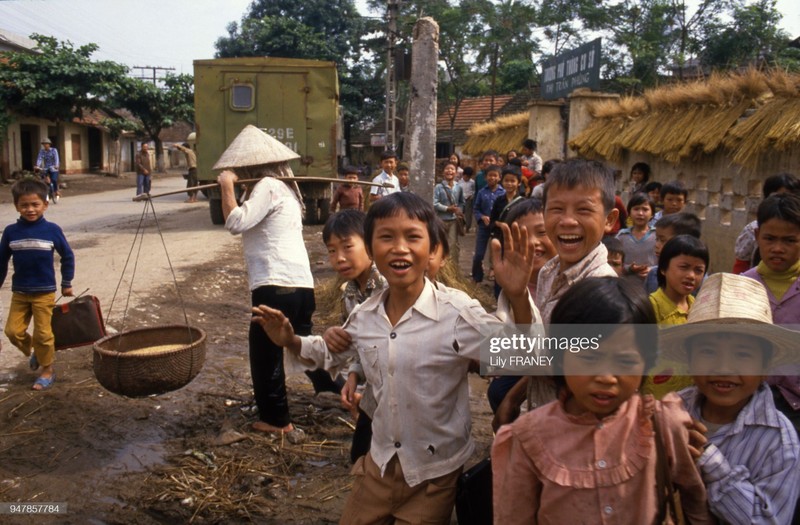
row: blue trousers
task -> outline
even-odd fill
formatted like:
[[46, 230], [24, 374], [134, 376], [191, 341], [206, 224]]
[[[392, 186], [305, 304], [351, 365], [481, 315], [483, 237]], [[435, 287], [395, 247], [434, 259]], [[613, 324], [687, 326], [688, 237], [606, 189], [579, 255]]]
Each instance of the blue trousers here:
[[490, 238], [491, 229], [478, 220], [477, 225], [475, 247], [475, 253], [473, 258], [472, 271], [472, 279], [476, 282], [481, 282], [484, 277], [483, 265], [482, 264]]
[[151, 185], [151, 175], [145, 175], [137, 172], [137, 195], [144, 193], [150, 193]]

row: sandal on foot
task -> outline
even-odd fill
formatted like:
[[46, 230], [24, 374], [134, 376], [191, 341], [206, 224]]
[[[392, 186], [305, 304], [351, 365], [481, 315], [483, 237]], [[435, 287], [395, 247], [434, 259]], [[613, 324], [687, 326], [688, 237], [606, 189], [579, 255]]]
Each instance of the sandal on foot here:
[[40, 365], [39, 364], [37, 359], [35, 355], [35, 353], [32, 353], [29, 360], [29, 365], [30, 369], [34, 371], [38, 369]]
[[[56, 379], [55, 371], [51, 376], [47, 378], [41, 376], [37, 378], [32, 389], [38, 391], [43, 391], [51, 388]], [[36, 388], [37, 384], [40, 388]]]

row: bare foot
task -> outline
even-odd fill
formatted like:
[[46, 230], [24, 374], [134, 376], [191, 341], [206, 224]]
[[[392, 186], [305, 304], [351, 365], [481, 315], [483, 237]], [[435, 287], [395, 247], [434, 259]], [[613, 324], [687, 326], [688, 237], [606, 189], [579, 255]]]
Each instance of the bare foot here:
[[261, 421], [256, 421], [252, 424], [251, 428], [256, 431], [265, 433], [269, 433], [273, 432], [278, 433], [289, 433], [295, 429], [291, 423], [282, 428], [276, 427], [265, 422]]

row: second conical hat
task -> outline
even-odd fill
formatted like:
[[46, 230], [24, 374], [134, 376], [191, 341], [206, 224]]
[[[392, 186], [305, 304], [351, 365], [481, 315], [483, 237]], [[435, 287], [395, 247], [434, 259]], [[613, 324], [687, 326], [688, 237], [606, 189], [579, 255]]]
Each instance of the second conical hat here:
[[230, 144], [213, 167], [214, 170], [268, 164], [282, 162], [300, 158], [298, 154], [268, 134], [253, 125], [247, 125]]

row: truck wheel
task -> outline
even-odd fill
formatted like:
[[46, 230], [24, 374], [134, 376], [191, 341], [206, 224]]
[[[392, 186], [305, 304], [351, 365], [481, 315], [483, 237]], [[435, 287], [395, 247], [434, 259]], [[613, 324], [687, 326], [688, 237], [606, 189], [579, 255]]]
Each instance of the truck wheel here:
[[330, 201], [326, 199], [321, 199], [318, 201], [319, 207], [319, 224], [325, 224], [330, 216]]
[[217, 225], [221, 225], [225, 224], [225, 220], [224, 215], [222, 209], [221, 199], [217, 198], [211, 198], [209, 201], [209, 207], [211, 220], [212, 224]]
[[313, 225], [318, 224], [318, 216], [317, 203], [316, 199], [310, 198], [304, 198], [305, 214], [304, 220], [304, 224], [309, 225]]

